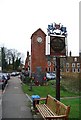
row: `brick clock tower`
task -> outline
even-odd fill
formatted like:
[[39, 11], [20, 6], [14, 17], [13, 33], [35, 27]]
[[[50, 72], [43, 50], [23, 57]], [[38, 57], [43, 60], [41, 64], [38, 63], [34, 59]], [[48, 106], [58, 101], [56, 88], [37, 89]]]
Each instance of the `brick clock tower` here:
[[36, 72], [36, 74], [45, 73], [46, 69], [45, 70], [46, 62], [45, 50], [46, 46], [46, 35], [40, 28], [34, 32], [31, 37], [31, 72], [33, 77], [35, 74]]

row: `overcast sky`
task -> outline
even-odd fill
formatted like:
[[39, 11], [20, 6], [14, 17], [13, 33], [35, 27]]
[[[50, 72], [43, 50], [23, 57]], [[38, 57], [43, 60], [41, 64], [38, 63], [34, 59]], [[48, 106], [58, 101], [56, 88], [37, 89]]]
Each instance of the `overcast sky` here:
[[68, 53], [71, 49], [72, 53], [72, 55], [78, 55], [79, 51], [79, 0], [0, 0], [0, 46], [4, 46], [8, 48], [9, 49], [16, 49], [20, 52], [24, 54], [26, 58], [26, 54], [28, 50], [30, 53], [31, 46], [31, 40], [30, 38], [33, 32], [40, 28], [47, 34], [47, 30], [48, 24], [55, 22], [56, 23], [60, 23], [64, 26], [67, 27], [68, 37], [67, 35], [68, 43]]

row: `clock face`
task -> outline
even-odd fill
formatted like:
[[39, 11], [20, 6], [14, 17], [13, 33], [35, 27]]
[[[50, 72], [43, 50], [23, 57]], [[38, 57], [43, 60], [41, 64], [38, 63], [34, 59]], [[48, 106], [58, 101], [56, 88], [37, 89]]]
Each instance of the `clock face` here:
[[42, 42], [42, 38], [40, 37], [38, 37], [37, 40], [40, 44]]

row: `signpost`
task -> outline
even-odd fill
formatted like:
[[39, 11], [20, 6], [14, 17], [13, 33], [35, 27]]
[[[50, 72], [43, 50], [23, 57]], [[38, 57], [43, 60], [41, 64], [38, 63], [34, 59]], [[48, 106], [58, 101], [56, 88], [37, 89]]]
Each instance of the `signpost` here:
[[56, 57], [56, 99], [60, 101], [60, 57]]
[[49, 37], [50, 35], [50, 56], [56, 57], [56, 99], [60, 101], [60, 57], [64, 56], [62, 57], [66, 56], [66, 43], [65, 39], [67, 36], [66, 26], [65, 28], [64, 26], [60, 24], [53, 23], [49, 25], [48, 26], [48, 30], [47, 28], [48, 34]]

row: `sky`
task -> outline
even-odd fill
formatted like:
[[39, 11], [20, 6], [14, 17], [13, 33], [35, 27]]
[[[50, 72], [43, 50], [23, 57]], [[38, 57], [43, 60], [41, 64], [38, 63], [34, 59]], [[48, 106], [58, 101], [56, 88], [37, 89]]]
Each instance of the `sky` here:
[[71, 52], [72, 50], [72, 56], [78, 56], [79, 54], [79, 0], [0, 0], [0, 46], [8, 47], [6, 48], [9, 49], [15, 49], [19, 52], [20, 52], [24, 54], [24, 60], [25, 60], [27, 53], [27, 51], [31, 52], [31, 35], [39, 28], [41, 28], [47, 35], [47, 30], [48, 24], [54, 23], [54, 22], [58, 24], [60, 23], [67, 28], [68, 37], [67, 35], [68, 49], [68, 54], [70, 50]]

